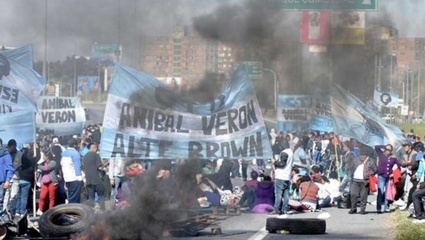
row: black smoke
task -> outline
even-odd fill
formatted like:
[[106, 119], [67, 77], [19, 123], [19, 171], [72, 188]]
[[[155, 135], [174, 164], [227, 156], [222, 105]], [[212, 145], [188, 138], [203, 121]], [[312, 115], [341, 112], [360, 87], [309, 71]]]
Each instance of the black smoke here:
[[171, 162], [167, 160], [159, 160], [154, 162], [152, 169], [148, 170], [140, 177], [135, 179], [132, 186], [133, 191], [129, 198], [128, 205], [123, 208], [104, 213], [96, 218], [92, 225], [88, 226], [87, 231], [82, 234], [90, 239], [106, 239], [110, 240], [123, 239], [161, 239], [165, 230], [169, 228], [173, 222], [184, 219], [188, 216], [189, 208], [196, 202], [197, 190], [196, 174], [199, 172], [200, 166], [199, 160], [188, 160], [174, 168], [171, 179], [164, 181], [157, 178], [159, 169], [167, 169], [171, 168]]

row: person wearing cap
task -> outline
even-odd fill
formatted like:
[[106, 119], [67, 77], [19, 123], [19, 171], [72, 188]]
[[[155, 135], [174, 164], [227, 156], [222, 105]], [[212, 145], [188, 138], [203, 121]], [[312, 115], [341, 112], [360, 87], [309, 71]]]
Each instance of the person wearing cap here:
[[412, 203], [412, 195], [415, 190], [418, 183], [418, 179], [416, 175], [417, 169], [418, 171], [419, 164], [416, 160], [416, 157], [417, 153], [413, 147], [413, 143], [409, 141], [403, 144], [402, 145], [404, 149], [405, 153], [405, 158], [402, 160], [401, 165], [402, 167], [406, 168], [406, 173], [407, 173], [405, 181], [405, 189], [404, 187], [405, 192], [408, 192], [407, 204], [406, 205], [405, 211], [407, 211]]
[[352, 159], [353, 162], [349, 165], [351, 169], [348, 172], [351, 174], [350, 179], [352, 179], [350, 189], [351, 204], [351, 208], [349, 214], [357, 213], [357, 208], [356, 204], [358, 196], [360, 196], [360, 214], [364, 215], [366, 207], [369, 188], [369, 177], [375, 175], [377, 171], [376, 161], [368, 156], [371, 154], [365, 149], [361, 149], [360, 158], [356, 157]]
[[74, 138], [71, 138], [68, 143], [68, 147], [62, 154], [61, 162], [60, 162], [63, 175], [66, 186], [68, 190], [68, 203], [80, 203], [81, 199], [82, 180], [83, 180], [82, 176], [81, 165], [81, 158], [79, 153], [76, 149], [78, 145], [78, 140]]
[[55, 145], [56, 146], [60, 147], [62, 153], [63, 152], [65, 151], [65, 149], [60, 143], [58, 138], [56, 137], [52, 139], [52, 149]]
[[15, 171], [15, 169], [12, 162], [12, 158], [9, 152], [6, 147], [3, 146], [3, 143], [1, 138], [0, 140], [0, 191], [0, 204], [3, 204], [3, 194], [5, 189], [9, 189], [11, 185], [11, 181]]
[[377, 175], [378, 173], [378, 184], [377, 209], [377, 213], [382, 213], [382, 207], [383, 203], [385, 212], [390, 212], [389, 204], [386, 198], [386, 189], [388, 185], [389, 180], [393, 177], [393, 167], [395, 166], [400, 167], [400, 164], [397, 159], [395, 155], [393, 155], [393, 147], [390, 143], [386, 145], [376, 145], [375, 150], [379, 158]]

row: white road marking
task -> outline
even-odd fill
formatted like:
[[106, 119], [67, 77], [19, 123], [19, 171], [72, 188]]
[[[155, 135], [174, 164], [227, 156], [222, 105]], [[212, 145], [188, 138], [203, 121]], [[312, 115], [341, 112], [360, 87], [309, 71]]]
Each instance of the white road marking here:
[[247, 240], [262, 240], [268, 233], [268, 232], [265, 228], [264, 226], [262, 229], [261, 229], [256, 233]]

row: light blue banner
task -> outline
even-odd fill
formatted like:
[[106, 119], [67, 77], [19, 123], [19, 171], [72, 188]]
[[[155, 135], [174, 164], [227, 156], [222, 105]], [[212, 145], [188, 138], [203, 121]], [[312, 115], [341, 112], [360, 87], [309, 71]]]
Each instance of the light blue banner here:
[[253, 87], [246, 72], [240, 68], [233, 74], [231, 82], [223, 93], [213, 101], [202, 104], [183, 99], [161, 82], [149, 75], [119, 64], [115, 68], [107, 103], [103, 125], [101, 144], [101, 157], [106, 158], [121, 157], [131, 159], [186, 159], [190, 158], [211, 159], [219, 158], [240, 159], [247, 159], [272, 158], [272, 153], [270, 143], [259, 105], [255, 95]]
[[335, 132], [344, 136], [356, 139], [364, 144], [372, 147], [376, 145], [388, 144], [389, 143], [395, 147], [400, 146], [405, 139], [400, 129], [383, 121], [379, 116], [356, 97], [339, 86], [334, 84], [331, 88], [331, 104], [334, 120]]
[[0, 51], [0, 53], [22, 65], [31, 69], [33, 68], [33, 52], [32, 45], [29, 44], [18, 48], [8, 50]]
[[14, 112], [16, 111], [27, 110], [36, 111], [36, 100], [45, 86], [46, 80], [42, 77], [30, 67], [27, 67], [30, 65], [28, 58], [32, 58], [32, 49], [28, 46], [24, 47], [0, 52], [0, 113]]
[[3, 114], [0, 117], [0, 137], [3, 141], [3, 143], [7, 143], [9, 139], [14, 139], [17, 141], [17, 145], [21, 146], [25, 143], [30, 143], [35, 142], [35, 113], [30, 111], [18, 111], [20, 112], [15, 112]]
[[314, 95], [313, 99], [312, 118], [310, 130], [317, 130], [321, 132], [332, 132], [334, 131], [332, 111], [330, 101], [330, 92], [327, 90], [316, 89]]
[[277, 112], [277, 117], [278, 131], [281, 131], [285, 133], [288, 133], [304, 131], [310, 129], [310, 125], [312, 112], [312, 103], [313, 105], [312, 97], [308, 95], [278, 95]]

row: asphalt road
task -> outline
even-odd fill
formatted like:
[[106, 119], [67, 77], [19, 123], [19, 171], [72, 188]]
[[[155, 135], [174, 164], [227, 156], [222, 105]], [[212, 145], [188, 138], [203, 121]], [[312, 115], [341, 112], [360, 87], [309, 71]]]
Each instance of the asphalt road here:
[[[326, 208], [321, 212], [313, 212], [292, 214], [287, 218], [316, 218], [321, 214], [328, 213], [330, 218], [326, 218], [326, 234], [316, 235], [272, 234], [268, 233], [265, 229], [266, 220], [271, 216], [264, 214], [253, 214], [249, 212], [244, 212], [239, 216], [232, 216], [220, 222], [219, 224], [222, 230], [222, 235], [212, 235], [210, 228], [200, 231], [196, 237], [185, 237], [184, 239], [209, 240], [214, 239], [239, 240], [260, 240], [283, 239], [310, 239], [314, 240], [341, 239], [387, 239], [385, 240], [395, 239], [395, 234], [392, 225], [392, 213], [377, 214], [375, 205], [369, 204], [366, 209], [367, 215], [352, 214], [348, 214], [348, 209], [339, 209], [335, 207], [330, 208]], [[376, 199], [376, 195], [369, 195], [368, 202], [374, 202]], [[240, 185], [243, 183], [238, 179], [236, 180], [232, 179], [233, 185]], [[221, 210], [220, 214], [224, 216], [224, 210]], [[171, 238], [174, 239], [181, 239], [183, 238]]]

